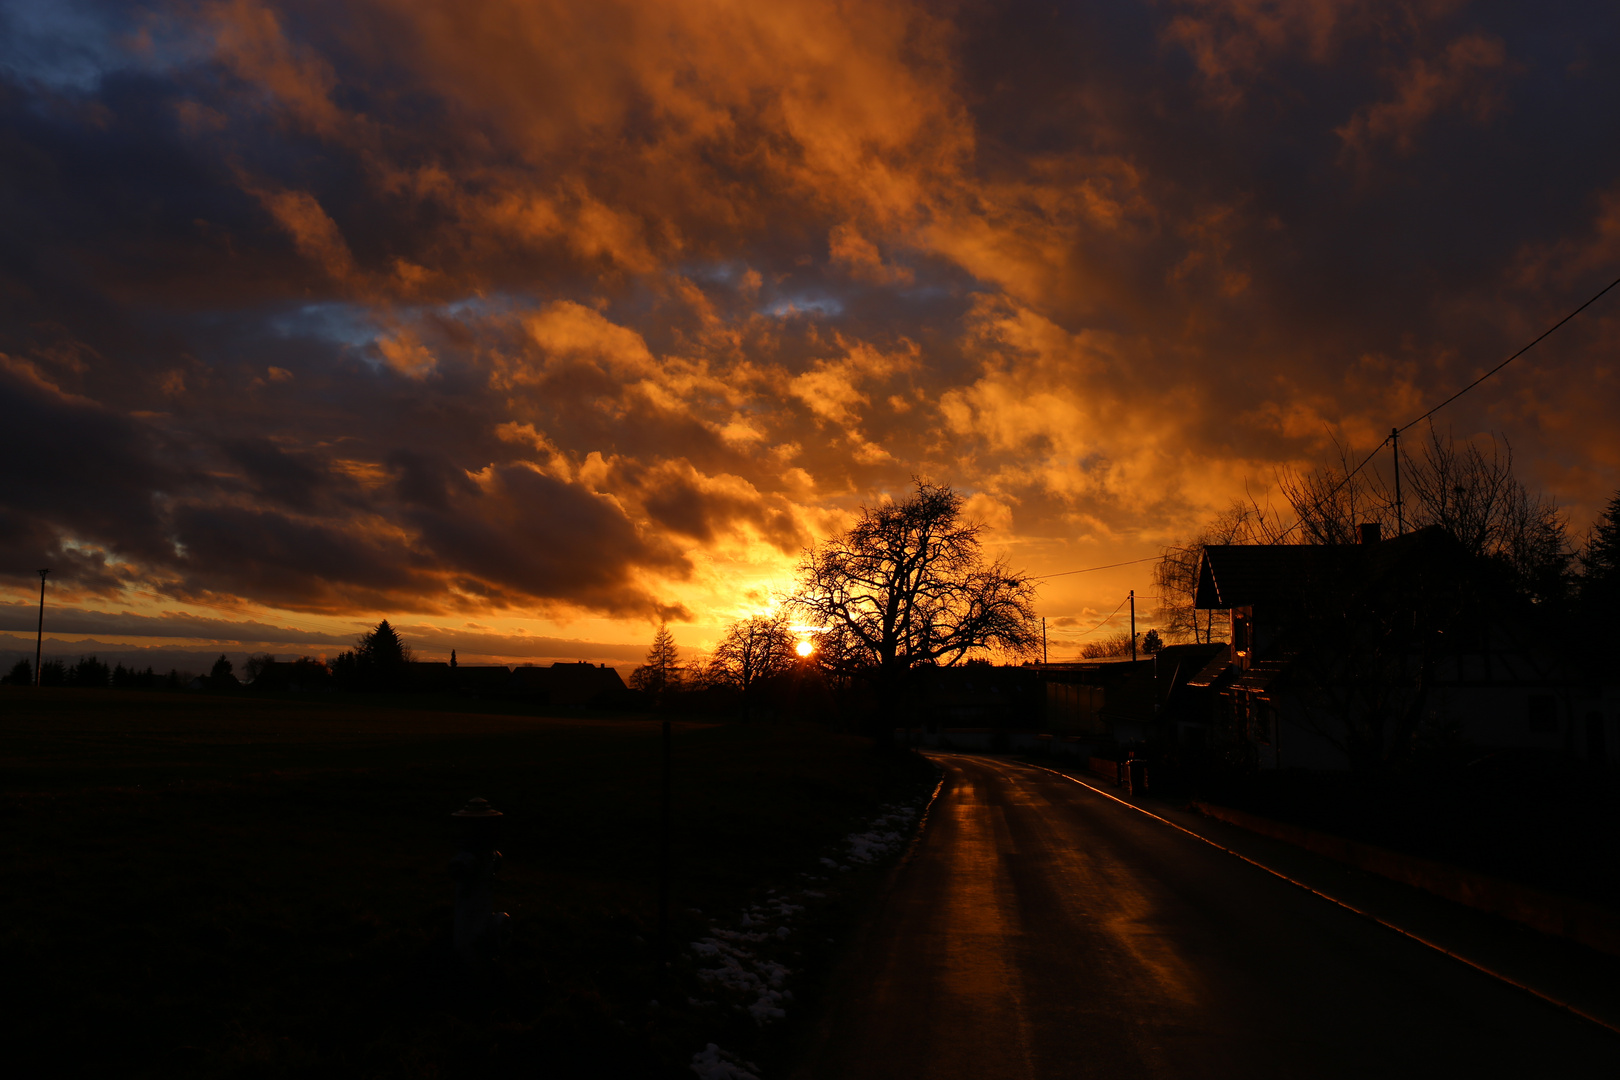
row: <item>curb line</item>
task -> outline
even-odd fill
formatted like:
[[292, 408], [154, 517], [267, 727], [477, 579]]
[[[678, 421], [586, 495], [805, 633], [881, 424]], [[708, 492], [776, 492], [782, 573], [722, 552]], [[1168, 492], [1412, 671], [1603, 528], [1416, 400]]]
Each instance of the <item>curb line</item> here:
[[1450, 901], [1513, 921], [1547, 935], [1564, 938], [1609, 955], [1620, 956], [1620, 916], [1598, 904], [1552, 893], [1443, 862], [1399, 852], [1223, 806], [1196, 801], [1190, 805], [1200, 814], [1298, 847], [1334, 861], [1434, 894]]
[[1541, 991], [1360, 908], [1326, 893], [1183, 826], [1068, 774], [1040, 765], [1020, 763], [1067, 780], [1195, 838], [1333, 904], [1466, 965], [1481, 973], [1614, 1033], [1620, 1036], [1620, 1026], [1593, 1015], [1570, 1003]]

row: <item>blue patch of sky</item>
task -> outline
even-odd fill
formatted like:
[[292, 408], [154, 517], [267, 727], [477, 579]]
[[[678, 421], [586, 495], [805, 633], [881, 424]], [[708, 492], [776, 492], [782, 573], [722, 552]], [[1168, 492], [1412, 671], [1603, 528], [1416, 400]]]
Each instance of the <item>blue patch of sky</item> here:
[[376, 339], [378, 331], [372, 307], [336, 301], [304, 304], [294, 309], [277, 313], [267, 320], [270, 330], [278, 336], [285, 338], [309, 337], [355, 347], [367, 346]]
[[686, 277], [706, 283], [731, 285], [737, 281], [746, 273], [747, 265], [740, 261], [727, 260], [718, 262], [688, 263], [681, 266], [679, 271]]
[[431, 310], [450, 318], [477, 320], [504, 317], [526, 309], [534, 309], [537, 305], [535, 298], [501, 293], [486, 295], [473, 295], [440, 304], [397, 309], [414, 315], [423, 313]]
[[145, 4], [88, 0], [5, 0], [0, 5], [0, 75], [16, 83], [38, 87], [55, 94], [95, 94], [106, 77], [125, 71], [156, 71], [192, 63], [208, 56], [210, 44], [174, 22], [163, 20]]
[[38, 84], [57, 92], [94, 92], [107, 72], [130, 66], [132, 59], [118, 41], [127, 31], [127, 24], [116, 14], [98, 5], [75, 0], [12, 0], [0, 7], [0, 69], [14, 81]]
[[806, 295], [802, 294], [782, 297], [773, 301], [764, 307], [764, 312], [777, 317], [786, 317], [798, 314], [807, 314], [825, 316], [834, 316], [842, 314], [845, 309], [844, 303], [836, 298], [823, 295]]
[[[474, 322], [498, 319], [535, 306], [533, 299], [503, 294], [469, 296], [439, 304], [394, 306], [384, 309], [374, 305], [341, 301], [307, 303], [272, 313], [264, 324], [279, 338], [311, 338], [363, 351], [401, 322], [409, 323], [430, 312], [455, 319]], [[367, 359], [377, 360], [363, 352]]]

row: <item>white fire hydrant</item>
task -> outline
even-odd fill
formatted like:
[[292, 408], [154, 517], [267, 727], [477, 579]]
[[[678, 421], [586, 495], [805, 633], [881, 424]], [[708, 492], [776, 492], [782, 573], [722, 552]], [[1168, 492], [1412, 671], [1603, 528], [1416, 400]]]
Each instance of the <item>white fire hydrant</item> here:
[[509, 934], [509, 915], [492, 911], [494, 875], [503, 857], [495, 848], [496, 834], [503, 815], [481, 798], [474, 798], [451, 816], [456, 826], [458, 851], [450, 862], [449, 871], [456, 884], [453, 939], [457, 956], [468, 965], [480, 965], [491, 961]]

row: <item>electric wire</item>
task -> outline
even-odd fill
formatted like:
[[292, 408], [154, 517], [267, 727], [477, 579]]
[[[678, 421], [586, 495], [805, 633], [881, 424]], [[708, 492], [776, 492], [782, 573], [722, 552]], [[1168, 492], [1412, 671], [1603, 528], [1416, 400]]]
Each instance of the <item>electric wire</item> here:
[[[1397, 434], [1402, 433], [1431, 417], [1502, 370], [1573, 319], [1620, 284], [1620, 278], [1616, 278], [1504, 360], [1440, 403], [1406, 424], [1394, 429]], [[1391, 436], [1387, 436], [1352, 469], [1324, 496], [1313, 505], [1312, 512], [1320, 510], [1390, 443]], [[1030, 580], [1041, 580], [1158, 560], [1161, 555], [1125, 562], [1037, 576]], [[1302, 525], [1304, 520], [1298, 520], [1277, 536], [1276, 542], [1282, 541]]]
[[[1313, 505], [1312, 512], [1319, 510], [1335, 496], [1397, 435], [1428, 419], [1502, 370], [1555, 332], [1620, 284], [1620, 278], [1616, 278], [1519, 349], [1495, 366], [1435, 406], [1413, 420], [1394, 429], [1391, 435], [1384, 438], [1355, 468], [1350, 470], [1330, 491]], [[1303, 524], [1302, 519], [1297, 521], [1277, 537], [1277, 541], [1284, 539]]]
[[1397, 430], [1402, 433], [1433, 415], [1491, 377], [1570, 321], [1603, 296], [1620, 284], [1620, 276], [1606, 286], [1516, 352], [1441, 403]]
[[1092, 567], [1053, 573], [1049, 574], [1033, 576], [1028, 580], [1045, 580], [1057, 577], [1091, 572], [1148, 562], [1158, 561], [1162, 556], [1157, 555], [1139, 559]]
[[[1620, 284], [1619, 276], [1536, 337], [1495, 366], [1426, 412], [1406, 424], [1394, 429], [1395, 434], [1399, 434], [1428, 419], [1508, 366], [1573, 319]], [[1320, 509], [1341, 490], [1390, 442], [1391, 436], [1386, 436], [1360, 463], [1346, 473], [1335, 486], [1312, 507], [1313, 512]], [[1161, 560], [1162, 554], [1122, 562], [1034, 576], [1030, 580], [1043, 580], [1122, 567]], [[264, 613], [253, 613], [234, 605], [218, 602], [203, 602], [200, 606], [251, 616], [256, 614], [262, 617]], [[1277, 537], [1278, 542], [1290, 535], [1303, 524], [1303, 520], [1297, 520]], [[336, 624], [328, 623], [327, 633], [337, 633]], [[317, 625], [327, 620], [311, 619], [300, 621]], [[179, 600], [166, 595], [166, 599]]]
[[1106, 624], [1130, 601], [1131, 597], [1127, 596], [1111, 613], [1098, 623], [1092, 627], [1086, 630], [1073, 635], [1073, 637], [1083, 637], [1099, 629]]

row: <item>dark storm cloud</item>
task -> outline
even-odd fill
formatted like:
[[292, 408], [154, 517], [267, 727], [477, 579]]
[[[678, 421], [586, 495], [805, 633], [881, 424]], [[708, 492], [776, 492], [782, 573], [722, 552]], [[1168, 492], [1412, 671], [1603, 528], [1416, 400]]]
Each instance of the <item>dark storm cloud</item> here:
[[[271, 625], [251, 620], [234, 621], [182, 613], [169, 613], [159, 616], [145, 616], [134, 613], [50, 608], [48, 615], [50, 631], [55, 633], [207, 639], [222, 642], [352, 645], [355, 635], [326, 633]], [[0, 603], [0, 631], [36, 632], [38, 608], [26, 603]]]
[[[6, 562], [13, 567], [50, 565], [50, 558], [71, 560], [78, 579], [106, 583], [117, 572], [107, 564], [118, 557], [160, 558], [164, 545], [159, 497], [178, 477], [159, 462], [159, 442], [144, 426], [90, 398], [64, 392], [31, 363], [0, 354], [0, 456], [9, 466], [0, 470], [0, 505], [6, 508], [0, 527]], [[73, 542], [64, 549], [58, 546], [63, 539]]]
[[[1382, 436], [1495, 361], [1601, 283], [1620, 259], [1620, 153], [1602, 104], [1620, 99], [1620, 20], [1608, 5], [1229, 0], [1053, 5], [515, 3], [228, 2], [170, 5], [12, 3], [0, 52], [0, 443], [15, 467], [0, 483], [0, 543], [13, 581], [54, 561], [92, 591], [137, 584], [189, 600], [240, 598], [320, 611], [490, 609], [682, 614], [671, 590], [704, 588], [705, 557], [784, 562], [851, 505], [924, 474], [969, 489], [1009, 537], [1158, 544], [1283, 467]], [[1567, 504], [1595, 504], [1617, 483], [1615, 314], [1597, 309], [1505, 383], [1485, 387], [1450, 414], [1462, 434], [1498, 429]]]

